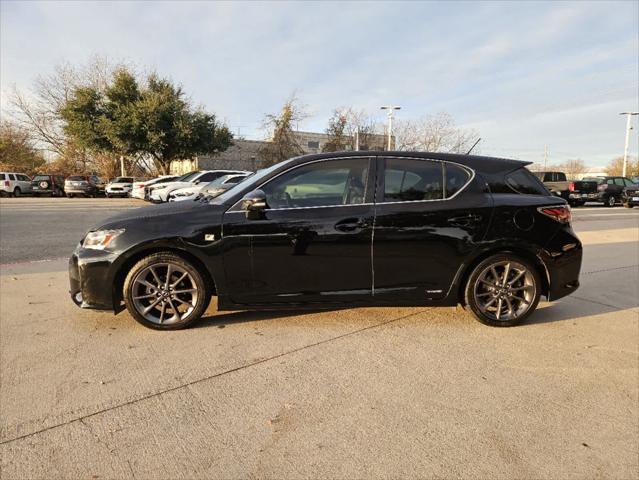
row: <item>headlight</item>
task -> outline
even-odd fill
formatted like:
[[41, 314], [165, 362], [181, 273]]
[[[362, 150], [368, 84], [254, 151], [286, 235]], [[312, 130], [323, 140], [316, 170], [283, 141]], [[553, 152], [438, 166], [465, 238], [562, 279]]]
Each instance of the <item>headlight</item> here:
[[90, 248], [100, 250], [104, 250], [111, 242], [115, 238], [123, 233], [124, 233], [125, 229], [119, 229], [115, 230], [101, 230], [89, 232], [84, 239], [82, 244], [83, 248]]
[[188, 191], [186, 192], [179, 192], [174, 194], [174, 196], [179, 197], [190, 196], [194, 194], [194, 192]]

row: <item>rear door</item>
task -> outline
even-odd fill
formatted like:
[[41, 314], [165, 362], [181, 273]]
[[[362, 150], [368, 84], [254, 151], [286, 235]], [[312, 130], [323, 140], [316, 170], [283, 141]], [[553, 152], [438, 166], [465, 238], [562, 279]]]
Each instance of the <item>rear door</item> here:
[[446, 295], [460, 266], [484, 236], [490, 221], [492, 198], [481, 187], [473, 171], [461, 165], [435, 160], [413, 158], [379, 157], [373, 248], [374, 301], [381, 304], [392, 303], [403, 298], [407, 303], [418, 304], [430, 299], [440, 299]]

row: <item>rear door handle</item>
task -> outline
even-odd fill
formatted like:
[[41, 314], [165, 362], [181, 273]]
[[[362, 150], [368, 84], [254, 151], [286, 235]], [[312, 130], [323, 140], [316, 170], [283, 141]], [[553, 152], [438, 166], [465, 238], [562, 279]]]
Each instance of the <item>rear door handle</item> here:
[[482, 215], [468, 214], [467, 215], [452, 217], [447, 220], [449, 224], [461, 226], [467, 226], [478, 223], [482, 220]]
[[352, 218], [342, 220], [335, 224], [335, 229], [342, 232], [351, 232], [365, 227], [365, 223], [362, 219]]

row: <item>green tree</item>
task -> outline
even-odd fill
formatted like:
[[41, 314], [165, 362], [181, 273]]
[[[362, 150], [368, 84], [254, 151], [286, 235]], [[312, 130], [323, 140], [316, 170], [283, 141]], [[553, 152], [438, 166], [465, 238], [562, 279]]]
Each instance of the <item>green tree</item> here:
[[159, 172], [168, 173], [171, 161], [224, 150], [232, 144], [232, 135], [228, 128], [218, 123], [213, 115], [192, 107], [181, 88], [173, 85], [170, 81], [151, 74], [143, 86], [126, 68], [120, 68], [114, 74], [112, 83], [102, 90], [88, 86], [76, 88], [59, 111], [65, 123], [64, 128], [65, 133], [76, 140], [78, 144], [95, 152], [108, 153], [129, 157], [138, 156], [150, 156]]
[[45, 160], [41, 152], [35, 148], [28, 133], [24, 130], [9, 122], [3, 121], [0, 125], [0, 164], [3, 165], [2, 169], [8, 169], [31, 174], [44, 164]]
[[328, 122], [328, 126], [325, 133], [328, 135], [329, 139], [322, 148], [322, 151], [327, 152], [333, 152], [345, 150], [351, 143], [352, 138], [346, 134], [346, 130], [348, 123], [348, 118], [344, 113], [336, 109]]
[[284, 104], [279, 114], [266, 114], [264, 122], [264, 126], [269, 132], [271, 138], [260, 151], [265, 167], [279, 162], [302, 154], [303, 150], [299, 143], [293, 130], [293, 125], [307, 117], [293, 95]]

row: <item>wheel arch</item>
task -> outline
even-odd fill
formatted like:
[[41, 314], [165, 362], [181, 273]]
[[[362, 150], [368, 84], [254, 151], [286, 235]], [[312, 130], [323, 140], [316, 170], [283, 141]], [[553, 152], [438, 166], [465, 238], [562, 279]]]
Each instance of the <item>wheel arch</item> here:
[[174, 245], [148, 245], [138, 250], [127, 258], [122, 264], [118, 266], [114, 274], [112, 295], [114, 311], [118, 312], [122, 310], [123, 294], [123, 288], [125, 279], [128, 273], [135, 264], [142, 259], [150, 255], [162, 252], [172, 253], [192, 263], [203, 276], [211, 295], [217, 295], [217, 288], [212, 274], [209, 269], [203, 261], [195, 255], [185, 250]]
[[515, 246], [502, 246], [483, 251], [474, 257], [462, 267], [456, 283], [453, 288], [459, 302], [463, 304], [465, 303], [464, 291], [469, 278], [476, 266], [488, 257], [499, 254], [511, 254], [519, 257], [529, 262], [534, 265], [542, 281], [542, 290], [541, 294], [547, 297], [549, 293], [550, 286], [548, 269], [542, 260], [531, 251], [521, 247]]

